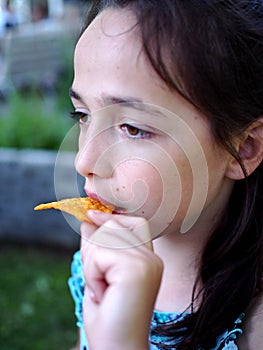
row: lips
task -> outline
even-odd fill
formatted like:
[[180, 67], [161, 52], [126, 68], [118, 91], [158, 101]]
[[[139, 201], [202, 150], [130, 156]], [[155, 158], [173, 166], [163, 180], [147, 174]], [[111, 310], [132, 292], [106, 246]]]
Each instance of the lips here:
[[96, 194], [88, 191], [86, 188], [85, 191], [87, 195], [87, 196], [91, 198], [99, 201], [104, 204], [108, 204], [111, 205], [111, 203], [108, 203], [105, 201], [100, 197]]
[[127, 211], [123, 208], [117, 207], [113, 210], [113, 214], [124, 215], [126, 212]]

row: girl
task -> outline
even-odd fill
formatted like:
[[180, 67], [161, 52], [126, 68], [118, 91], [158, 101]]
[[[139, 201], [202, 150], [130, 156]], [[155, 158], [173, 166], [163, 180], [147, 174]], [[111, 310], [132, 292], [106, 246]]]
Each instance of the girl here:
[[82, 225], [81, 260], [79, 251], [75, 255], [69, 284], [76, 303], [76, 312], [80, 329], [80, 349], [103, 350], [155, 349], [202, 350], [222, 349], [260, 350], [263, 319], [262, 293], [263, 187], [263, 2], [259, 0], [162, 0], [136, 1], [101, 0], [93, 3], [84, 31], [75, 50], [75, 75], [70, 93], [75, 109], [73, 116], [78, 119], [80, 126], [79, 151], [76, 160], [76, 169], [85, 179], [85, 189], [88, 195], [114, 205], [116, 209], [112, 215], [90, 211], [86, 213], [93, 223]]

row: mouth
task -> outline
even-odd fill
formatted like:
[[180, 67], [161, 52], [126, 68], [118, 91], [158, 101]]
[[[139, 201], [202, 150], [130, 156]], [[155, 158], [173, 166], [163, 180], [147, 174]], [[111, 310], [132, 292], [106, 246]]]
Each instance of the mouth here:
[[125, 209], [123, 208], [117, 207], [113, 210], [113, 214], [123, 215], [127, 213]]
[[114, 209], [112, 213], [115, 214], [122, 215], [126, 213], [126, 210], [124, 208], [118, 207], [111, 203], [105, 200], [101, 197], [94, 193], [89, 192], [86, 188], [85, 191], [88, 197], [89, 197], [100, 202], [105, 205], [108, 205], [114, 207]]

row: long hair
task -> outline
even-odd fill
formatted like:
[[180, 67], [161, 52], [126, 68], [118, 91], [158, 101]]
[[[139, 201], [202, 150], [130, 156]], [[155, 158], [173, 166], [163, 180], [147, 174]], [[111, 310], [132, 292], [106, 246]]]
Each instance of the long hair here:
[[[244, 173], [244, 179], [236, 181], [230, 200], [220, 223], [212, 234], [203, 250], [199, 274], [197, 278], [202, 284], [202, 300], [199, 308], [182, 321], [175, 324], [166, 324], [154, 329], [155, 333], [172, 337], [183, 336], [183, 340], [175, 348], [179, 350], [210, 349], [215, 346], [216, 338], [233, 325], [238, 316], [245, 311], [252, 299], [260, 292], [262, 287], [263, 217], [263, 163], [250, 176], [246, 176], [246, 171], [232, 144], [233, 137], [241, 134], [247, 126], [257, 119], [263, 116], [263, 1], [259, 0], [136, 0], [99, 0], [94, 2], [86, 22], [85, 27], [106, 7], [129, 7], [136, 17], [142, 40], [143, 49], [150, 63], [159, 76], [171, 90], [177, 92], [197, 108], [209, 121], [215, 139], [222, 145], [239, 161]], [[192, 302], [192, 307], [197, 296], [194, 288]], [[174, 348], [174, 345], [165, 345], [163, 349]]]

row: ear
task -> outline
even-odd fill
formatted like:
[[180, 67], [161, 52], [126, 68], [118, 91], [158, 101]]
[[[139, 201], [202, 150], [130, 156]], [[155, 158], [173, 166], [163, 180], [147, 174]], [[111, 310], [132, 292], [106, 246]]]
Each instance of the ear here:
[[[263, 117], [258, 119], [249, 126], [243, 133], [237, 144], [237, 150], [239, 158], [243, 164], [246, 170], [247, 176], [249, 176], [259, 165], [263, 159]], [[237, 180], [245, 178], [243, 171], [238, 161], [233, 157], [230, 161], [227, 168], [226, 176], [232, 179]]]

